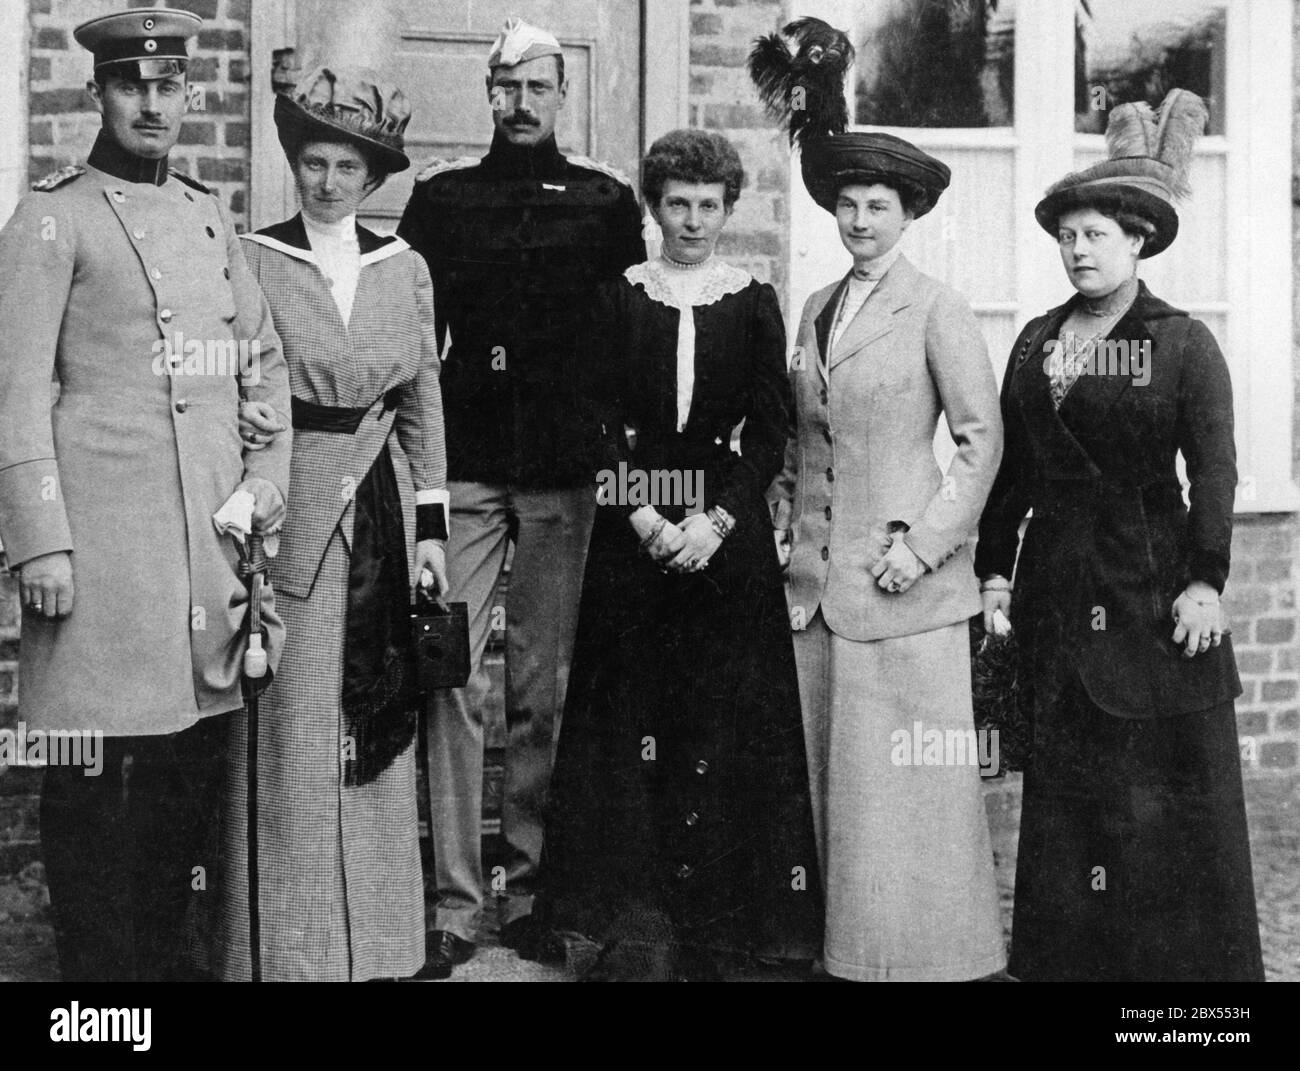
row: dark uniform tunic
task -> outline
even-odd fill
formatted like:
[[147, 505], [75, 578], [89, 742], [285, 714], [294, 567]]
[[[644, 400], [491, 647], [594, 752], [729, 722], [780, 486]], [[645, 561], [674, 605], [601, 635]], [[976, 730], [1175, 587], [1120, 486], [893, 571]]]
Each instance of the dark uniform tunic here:
[[582, 158], [562, 156], [552, 138], [536, 148], [516, 148], [498, 137], [482, 161], [461, 160], [431, 168], [419, 180], [397, 232], [428, 261], [435, 287], [439, 336], [445, 358], [442, 379], [449, 480], [545, 488], [572, 487], [591, 480], [595, 428], [584, 402], [576, 348], [588, 326], [595, 286], [645, 258], [640, 216], [630, 183], [611, 169]]

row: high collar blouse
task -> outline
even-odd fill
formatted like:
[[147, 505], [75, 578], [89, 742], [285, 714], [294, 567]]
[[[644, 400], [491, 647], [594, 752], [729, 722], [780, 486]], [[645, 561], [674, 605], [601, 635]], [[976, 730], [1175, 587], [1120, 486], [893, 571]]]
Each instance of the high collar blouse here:
[[360, 274], [360, 251], [357, 237], [355, 213], [331, 224], [314, 220], [304, 211], [301, 217], [310, 245], [345, 324], [349, 323]]
[[855, 265], [850, 275], [835, 321], [831, 338], [831, 351], [837, 345], [844, 332], [860, 310], [881, 279], [901, 254], [901, 246], [896, 244], [889, 250], [880, 256]]

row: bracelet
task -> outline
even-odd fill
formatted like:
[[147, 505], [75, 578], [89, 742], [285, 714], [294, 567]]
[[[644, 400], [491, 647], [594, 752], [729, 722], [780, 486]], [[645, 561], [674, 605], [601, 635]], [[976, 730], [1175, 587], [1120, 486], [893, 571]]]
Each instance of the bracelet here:
[[726, 539], [734, 530], [736, 521], [733, 516], [721, 506], [714, 506], [706, 510], [706, 515], [715, 533], [722, 539]]
[[640, 543], [640, 549], [647, 549], [660, 535], [668, 521], [661, 514], [657, 519], [651, 531]]

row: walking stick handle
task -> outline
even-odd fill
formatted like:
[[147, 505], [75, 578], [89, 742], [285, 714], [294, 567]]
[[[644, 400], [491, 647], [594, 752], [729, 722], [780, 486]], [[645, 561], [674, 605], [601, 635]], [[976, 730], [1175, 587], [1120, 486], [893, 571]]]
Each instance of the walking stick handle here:
[[251, 533], [248, 540], [248, 559], [252, 569], [249, 588], [249, 641], [243, 657], [243, 675], [250, 680], [259, 680], [267, 674], [267, 653], [263, 650], [260, 621], [262, 588], [265, 580], [265, 559], [262, 546], [263, 540], [261, 534]]

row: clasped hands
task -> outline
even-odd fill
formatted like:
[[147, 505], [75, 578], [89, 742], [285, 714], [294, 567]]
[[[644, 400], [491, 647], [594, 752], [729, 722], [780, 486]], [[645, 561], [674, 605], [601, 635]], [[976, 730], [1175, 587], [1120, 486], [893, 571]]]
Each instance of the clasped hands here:
[[[929, 568], [907, 545], [900, 530], [888, 535], [888, 542], [881, 544], [878, 555], [869, 568], [879, 587], [887, 593], [898, 594], [906, 592]], [[793, 547], [793, 536], [790, 529], [775, 528], [774, 534], [778, 563], [782, 571], [786, 571], [790, 563]]]
[[723, 541], [704, 513], [689, 515], [679, 526], [667, 521], [651, 506], [642, 506], [632, 513], [630, 520], [633, 528], [651, 558], [665, 571], [686, 573], [702, 571]]
[[870, 567], [871, 575], [877, 579], [877, 584], [884, 592], [902, 594], [909, 590], [927, 570], [927, 566], [906, 543], [903, 531], [895, 531], [888, 536], [889, 544], [881, 546], [881, 554]]

